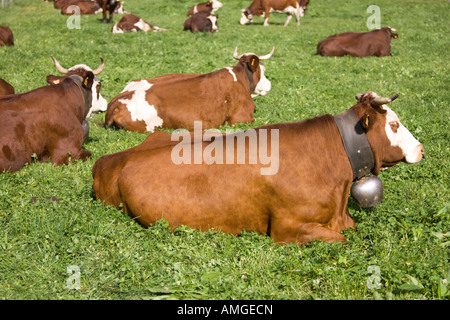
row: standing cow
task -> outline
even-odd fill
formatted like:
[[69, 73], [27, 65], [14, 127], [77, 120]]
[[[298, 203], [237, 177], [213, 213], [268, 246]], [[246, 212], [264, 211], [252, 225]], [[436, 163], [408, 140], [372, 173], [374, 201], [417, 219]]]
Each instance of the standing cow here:
[[249, 22], [253, 24], [253, 16], [264, 16], [264, 26], [269, 26], [269, 18], [270, 12], [286, 13], [288, 15], [286, 21], [284, 25], [286, 27], [289, 23], [295, 13], [297, 21], [297, 26], [300, 26], [300, 17], [304, 16], [309, 0], [254, 0], [251, 4], [247, 9], [242, 9], [240, 24], [243, 25]]
[[248, 123], [254, 121], [253, 115], [255, 107], [252, 97], [254, 95], [265, 95], [271, 88], [271, 82], [264, 76], [265, 67], [259, 62], [272, 56], [274, 49], [268, 54], [263, 56], [258, 56], [252, 53], [243, 54], [239, 56], [236, 48], [233, 57], [239, 61], [235, 67], [228, 67], [206, 74], [171, 74], [149, 79], [136, 80], [129, 83], [120, 94], [110, 101], [105, 117], [105, 126], [143, 133], [154, 131], [157, 127], [168, 128], [185, 128], [191, 130], [194, 126], [194, 121], [202, 121], [204, 128], [216, 128], [226, 123], [231, 125], [241, 122]]
[[100, 95], [101, 84], [100, 80], [95, 76], [102, 72], [104, 68], [104, 61], [100, 56], [101, 62], [100, 66], [97, 69], [93, 70], [88, 66], [84, 64], [79, 64], [67, 69], [61, 66], [59, 62], [52, 56], [56, 69], [65, 76], [59, 76], [51, 75], [47, 76], [46, 81], [50, 84], [58, 84], [65, 78], [71, 75], [75, 74], [82, 75], [89, 71], [93, 72], [94, 76], [93, 85], [91, 92], [92, 107], [89, 112], [86, 116], [86, 120], [92, 116], [92, 113], [98, 112], [102, 112], [106, 111], [107, 107], [107, 101]]
[[15, 92], [15, 90], [13, 86], [4, 80], [5, 79], [0, 78], [0, 96], [14, 94]]
[[[370, 146], [362, 156], [373, 158], [372, 166], [358, 168], [378, 175], [380, 171], [401, 162], [416, 163], [422, 159], [423, 147], [401, 123], [398, 117], [386, 104], [396, 97], [383, 98], [372, 92], [357, 95], [357, 104], [340, 115], [325, 115], [297, 122], [268, 125], [232, 135], [214, 134], [214, 138], [202, 136], [193, 139], [183, 138], [180, 142], [178, 135], [161, 132], [150, 134], [142, 144], [130, 149], [101, 157], [93, 166], [93, 188], [96, 198], [109, 205], [121, 208], [130, 216], [146, 227], [164, 217], [173, 229], [183, 225], [205, 231], [212, 228], [227, 233], [238, 234], [245, 230], [269, 235], [277, 243], [304, 243], [312, 240], [337, 241], [347, 241], [341, 232], [348, 228], [355, 228], [355, 223], [348, 213], [348, 198], [354, 175], [350, 154], [358, 154], [354, 149], [360, 146], [350, 144], [351, 150], [345, 148], [337, 123], [338, 117], [350, 135], [365, 139]], [[277, 168], [270, 174], [262, 174], [268, 163], [264, 159], [269, 153], [272, 157], [271, 162]], [[186, 161], [177, 161], [181, 148]], [[243, 153], [244, 162], [232, 162]], [[254, 162], [250, 162], [250, 155], [254, 155]], [[235, 144], [235, 138], [243, 143]]]
[[0, 46], [14, 46], [14, 37], [11, 29], [7, 26], [0, 26]]
[[90, 157], [90, 153], [82, 148], [85, 136], [85, 131], [82, 124], [91, 108], [91, 90], [95, 75], [89, 70], [84, 76], [74, 75], [66, 77], [58, 84], [42, 87], [25, 93], [0, 97], [0, 172], [7, 171], [13, 172], [21, 169], [26, 163], [30, 163], [34, 160], [45, 162], [49, 160], [55, 165], [65, 164], [70, 160], [83, 160]]
[[219, 31], [218, 26], [218, 15], [212, 15], [207, 12], [198, 12], [193, 15], [186, 20], [184, 24], [184, 30], [189, 30], [193, 32], [209, 32], [213, 33]]
[[[115, 0], [96, 0], [103, 13], [103, 23], [108, 23], [112, 22], [113, 16], [115, 11], [121, 7], [121, 1]], [[109, 13], [109, 18], [108, 16]]]
[[199, 12], [206, 12], [212, 14], [224, 5], [220, 2], [216, 0], [212, 0], [207, 2], [197, 4], [192, 7], [188, 10], [187, 16], [191, 16]]
[[365, 57], [374, 56], [378, 57], [385, 56], [391, 56], [391, 38], [397, 39], [398, 35], [392, 31], [397, 31], [389, 27], [385, 27], [380, 29], [367, 32], [347, 32], [333, 35], [319, 42], [317, 48], [317, 54], [324, 56], [335, 57], [341, 57], [347, 55], [358, 57]]

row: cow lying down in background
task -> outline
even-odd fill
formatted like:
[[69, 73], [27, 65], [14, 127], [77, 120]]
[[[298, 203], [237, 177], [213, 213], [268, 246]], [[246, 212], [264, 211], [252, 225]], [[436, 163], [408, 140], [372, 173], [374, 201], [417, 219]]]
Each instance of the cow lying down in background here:
[[119, 33], [144, 31], [145, 32], [150, 31], [154, 32], [161, 31], [167, 31], [167, 29], [160, 28], [152, 25], [146, 22], [139, 17], [135, 15], [131, 14], [125, 14], [118, 23], [115, 23], [111, 30], [112, 33]]
[[201, 121], [204, 128], [217, 128], [226, 123], [232, 125], [240, 122], [249, 123], [254, 121], [253, 115], [255, 106], [252, 96], [259, 95], [265, 95], [271, 88], [271, 84], [264, 74], [265, 68], [259, 61], [268, 59], [272, 56], [274, 49], [268, 54], [263, 56], [258, 56], [252, 53], [238, 55], [236, 47], [233, 57], [239, 61], [235, 67], [228, 67], [206, 74], [169, 74], [149, 79], [135, 80], [129, 83], [118, 96], [114, 97], [110, 102], [105, 117], [105, 127], [123, 129], [142, 133], [153, 131], [157, 128], [184, 128], [190, 130], [194, 128], [194, 121]]
[[184, 23], [183, 28], [184, 26], [184, 31], [189, 30], [193, 32], [209, 32], [213, 33], [219, 31], [218, 26], [218, 15], [213, 15], [207, 12], [198, 12], [193, 15], [187, 19]]
[[[328, 114], [297, 122], [269, 125], [230, 135], [219, 133], [183, 133], [173, 134], [158, 132], [149, 135], [141, 145], [117, 153], [101, 156], [93, 167], [93, 188], [96, 198], [107, 204], [122, 209], [146, 228], [164, 217], [172, 229], [183, 225], [204, 231], [213, 229], [237, 235], [244, 230], [266, 234], [278, 243], [304, 243], [312, 240], [337, 241], [347, 241], [341, 232], [348, 228], [355, 228], [355, 224], [347, 211], [349, 192], [355, 176], [348, 152], [357, 153], [344, 147], [336, 119], [340, 118], [351, 134], [366, 139], [371, 147], [363, 153], [373, 159], [371, 168], [361, 168], [375, 174], [400, 162], [417, 163], [423, 158], [423, 147], [401, 123], [396, 114], [385, 104], [397, 97], [383, 98], [372, 92], [357, 95], [357, 103], [346, 111], [334, 117]], [[270, 154], [269, 162], [266, 156]]]

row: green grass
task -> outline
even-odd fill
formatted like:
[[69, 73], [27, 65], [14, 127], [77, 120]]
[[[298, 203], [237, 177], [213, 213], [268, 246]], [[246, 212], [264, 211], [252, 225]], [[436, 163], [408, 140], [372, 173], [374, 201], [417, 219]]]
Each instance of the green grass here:
[[[15, 173], [0, 173], [0, 296], [4, 299], [399, 299], [448, 299], [450, 214], [449, 209], [449, 50], [448, 2], [443, 0], [427, 1], [397, 0], [358, 1], [313, 0], [298, 29], [293, 18], [288, 28], [283, 27], [285, 16], [272, 14], [270, 27], [264, 29], [261, 18], [255, 18], [255, 25], [239, 26], [240, 9], [248, 6], [251, 1], [227, 0], [218, 12], [220, 33], [214, 34], [192, 34], [181, 29], [192, 1], [148, 1], [126, 0], [125, 9], [168, 31], [163, 33], [110, 34], [111, 25], [102, 25], [100, 16], [81, 16], [81, 30], [66, 29], [67, 18], [44, 1], [16, 0], [9, 7], [0, 10], [0, 24], [9, 25], [14, 32], [16, 46], [0, 49], [0, 76], [12, 84], [19, 94], [46, 85], [45, 75], [57, 73], [49, 56], [53, 54], [65, 68], [82, 62], [96, 68], [102, 55], [107, 66], [100, 76], [103, 95], [108, 101], [122, 90], [128, 81], [175, 72], [205, 73], [236, 64], [232, 57], [235, 45], [242, 52], [268, 53], [275, 45], [275, 55], [266, 62], [266, 75], [272, 82], [272, 89], [266, 97], [256, 97], [256, 122], [239, 128], [254, 127], [268, 123], [294, 121], [326, 113], [340, 113], [355, 103], [354, 94], [372, 90], [384, 96], [400, 93], [400, 97], [391, 105], [403, 123], [423, 144], [429, 158], [416, 165], [400, 164], [381, 174], [384, 185], [384, 201], [375, 208], [361, 209], [350, 199], [349, 210], [357, 225], [357, 231], [343, 231], [349, 242], [345, 245], [315, 242], [304, 245], [275, 245], [270, 238], [249, 233], [236, 237], [214, 231], [200, 232], [187, 228], [178, 228], [173, 234], [163, 221], [146, 230], [117, 209], [104, 206], [93, 198], [91, 167], [100, 156], [135, 146], [145, 139], [146, 135], [122, 131], [105, 130], [101, 125], [104, 115], [98, 113], [91, 121], [91, 133], [84, 147], [92, 153], [92, 159], [59, 167], [46, 163], [34, 163]], [[392, 58], [326, 58], [315, 55], [317, 42], [334, 33], [348, 31], [366, 31], [367, 7], [372, 4], [379, 5], [383, 24], [398, 29], [399, 38], [392, 41]], [[67, 288], [68, 267], [72, 265], [80, 267], [81, 288], [77, 290]], [[376, 275], [366, 272], [371, 265], [379, 267], [380, 289], [369, 290], [367, 283]], [[50, 201], [46, 197], [57, 197], [59, 201]]]

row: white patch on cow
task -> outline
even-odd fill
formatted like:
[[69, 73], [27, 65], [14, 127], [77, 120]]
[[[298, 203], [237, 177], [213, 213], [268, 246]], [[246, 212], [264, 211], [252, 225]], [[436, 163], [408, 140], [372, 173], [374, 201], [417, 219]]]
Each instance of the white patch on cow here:
[[113, 26], [112, 31], [112, 33], [116, 34], [120, 34], [124, 33], [123, 29], [120, 29], [117, 24], [117, 23]]
[[265, 76], [264, 71], [265, 73], [265, 69], [264, 65], [260, 64], [259, 66], [261, 71], [261, 75], [260, 79], [255, 88], [253, 93], [251, 94], [252, 98], [258, 96], [258, 95], [262, 95], [263, 96], [267, 94], [267, 92], [271, 90], [271, 83]]
[[118, 101], [126, 106], [130, 114], [133, 121], [137, 121], [142, 120], [145, 122], [147, 131], [153, 131], [157, 127], [162, 126], [163, 121], [158, 115], [155, 107], [149, 104], [146, 99], [146, 92], [154, 85], [145, 80], [129, 82], [122, 92], [129, 91], [134, 92], [131, 99], [119, 99]]
[[245, 12], [245, 9], [242, 9], [241, 17], [240, 20], [240, 24], [243, 25], [244, 25], [250, 21], [249, 18], [247, 18], [244, 12]]
[[217, 16], [210, 15], [209, 17], [208, 15], [208, 19], [211, 21], [212, 25], [212, 30], [210, 31], [214, 32], [218, 32], [219, 31], [217, 25]]
[[198, 13], [197, 5], [198, 4], [194, 5], [193, 12], [194, 14]]
[[220, 2], [216, 0], [211, 0], [212, 4], [212, 10], [213, 8], [212, 13], [213, 13], [217, 10], [223, 6], [224, 5]]
[[226, 67], [225, 70], [226, 68], [233, 77], [235, 83], [236, 81], [237, 83], [237, 78], [235, 73], [234, 72], [232, 67]]
[[149, 24], [145, 22], [141, 19], [140, 18], [138, 22], [133, 25], [137, 27], [137, 28], [146, 32], [150, 30], [151, 28]]
[[297, 8], [291, 7], [293, 6], [289, 6], [287, 7], [282, 10], [275, 10], [272, 8], [270, 8], [269, 12], [283, 13], [292, 14], [290, 15], [294, 14]]
[[[422, 158], [422, 146], [418, 140], [410, 133], [408, 129], [401, 124], [399, 119], [395, 112], [390, 109], [387, 105], [383, 105], [382, 108], [387, 111], [386, 116], [386, 121], [385, 128], [386, 134], [390, 142], [392, 147], [399, 147], [402, 151], [404, 156], [407, 163], [414, 163], [419, 162]], [[395, 133], [391, 126], [391, 123], [396, 123], [399, 125]]]

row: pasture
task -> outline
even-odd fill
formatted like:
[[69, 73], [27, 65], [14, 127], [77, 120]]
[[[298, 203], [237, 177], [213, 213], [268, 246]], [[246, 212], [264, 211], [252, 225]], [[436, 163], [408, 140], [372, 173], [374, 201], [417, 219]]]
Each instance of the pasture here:
[[[295, 121], [327, 113], [334, 114], [344, 111], [355, 103], [355, 94], [372, 90], [386, 97], [399, 92], [399, 98], [390, 105], [402, 122], [423, 145], [428, 158], [415, 165], [400, 164], [379, 174], [384, 184], [384, 201], [374, 208], [361, 209], [350, 198], [349, 211], [357, 226], [357, 231], [346, 230], [347, 244], [314, 242], [303, 245], [276, 245], [270, 238], [246, 231], [238, 237], [216, 231], [200, 232], [183, 226], [172, 233], [164, 220], [146, 229], [115, 208], [105, 206], [93, 198], [91, 169], [96, 160], [103, 155], [132, 147], [142, 142], [147, 135], [103, 128], [104, 114], [96, 114], [90, 121], [90, 135], [83, 147], [93, 154], [88, 161], [55, 167], [50, 163], [32, 163], [16, 173], [0, 173], [0, 298], [5, 299], [305, 299], [407, 299], [436, 300], [450, 298], [449, 236], [450, 232], [449, 189], [449, 73], [450, 27], [448, 21], [449, 5], [446, 0], [348, 0], [312, 0], [298, 29], [294, 19], [284, 28], [285, 14], [271, 14], [269, 27], [263, 27], [263, 18], [257, 16], [253, 25], [239, 25], [240, 10], [249, 6], [248, 0], [222, 0], [224, 6], [218, 10], [220, 32], [213, 34], [197, 34], [182, 31], [187, 11], [196, 1], [184, 0], [125, 0], [125, 10], [156, 26], [169, 29], [165, 32], [116, 34], [110, 32], [112, 24], [101, 24], [101, 15], [81, 16], [80, 29], [68, 29], [68, 18], [43, 0], [15, 0], [0, 11], [0, 25], [9, 25], [15, 36], [15, 47], [0, 47], [0, 77], [11, 83], [19, 94], [46, 85], [45, 77], [50, 74], [58, 75], [50, 56], [54, 55], [65, 68], [81, 63], [97, 68], [101, 55], [105, 61], [105, 70], [98, 76], [102, 83], [101, 95], [109, 102], [129, 81], [171, 73], [205, 73], [237, 64], [232, 56], [235, 46], [242, 53], [267, 54], [275, 45], [275, 53], [265, 64], [267, 77], [272, 83], [272, 90], [265, 96], [256, 97], [255, 123], [234, 127], [244, 129], [271, 123]], [[400, 38], [392, 41], [392, 56], [380, 58], [327, 58], [315, 55], [317, 43], [331, 34], [348, 31], [367, 31], [366, 22], [370, 15], [366, 10], [369, 5], [378, 5], [381, 11], [381, 25], [396, 28]], [[79, 270], [79, 288], [72, 288], [73, 266]]]

